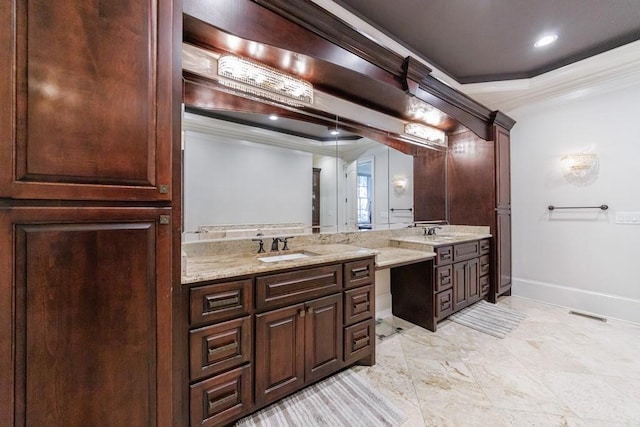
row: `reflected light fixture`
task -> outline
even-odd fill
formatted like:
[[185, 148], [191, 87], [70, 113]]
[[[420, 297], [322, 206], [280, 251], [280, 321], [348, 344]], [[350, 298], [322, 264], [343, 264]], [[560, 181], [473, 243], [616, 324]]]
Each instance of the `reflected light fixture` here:
[[534, 47], [539, 48], [547, 46], [555, 42], [558, 38], [559, 37], [555, 34], [549, 34], [539, 38], [534, 44]]
[[406, 191], [408, 184], [408, 178], [405, 176], [395, 175], [392, 181], [392, 182], [394, 190], [396, 193], [403, 193]]
[[291, 101], [307, 104], [313, 104], [313, 87], [311, 83], [262, 64], [229, 54], [222, 54], [218, 60], [218, 66], [217, 75], [233, 81], [220, 81], [226, 86], [249, 94], [263, 97], [280, 103], [298, 105]]
[[445, 132], [439, 129], [417, 123], [408, 123], [404, 125], [404, 133], [418, 138], [428, 145], [435, 145], [439, 146], [446, 147]]

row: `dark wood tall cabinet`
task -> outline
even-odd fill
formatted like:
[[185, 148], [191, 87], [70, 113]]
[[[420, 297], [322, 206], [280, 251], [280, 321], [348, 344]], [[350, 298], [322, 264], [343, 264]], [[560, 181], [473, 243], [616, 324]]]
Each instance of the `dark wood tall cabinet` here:
[[172, 296], [175, 218], [179, 216], [179, 188], [174, 162], [179, 151], [181, 5], [169, 0], [151, 0], [144, 2], [104, 2], [24, 0], [8, 0], [0, 5], [0, 139], [0, 383], [0, 425], [32, 426], [49, 425], [81, 426], [92, 425], [171, 425], [173, 421]]
[[510, 135], [509, 130], [514, 123], [511, 119], [503, 119], [507, 122], [503, 125], [492, 124], [492, 140], [485, 140], [468, 131], [455, 134], [449, 137], [448, 176], [448, 197], [449, 221], [453, 224], [460, 224], [484, 226], [489, 225], [494, 241], [491, 252], [491, 278], [492, 290], [489, 295], [490, 301], [495, 301], [497, 296], [510, 293], [511, 287], [511, 217], [510, 194]]

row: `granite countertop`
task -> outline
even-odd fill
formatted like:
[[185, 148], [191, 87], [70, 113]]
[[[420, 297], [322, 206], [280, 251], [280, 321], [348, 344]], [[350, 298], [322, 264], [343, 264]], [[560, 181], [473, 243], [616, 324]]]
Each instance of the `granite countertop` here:
[[[182, 284], [190, 284], [204, 281], [221, 279], [259, 273], [274, 272], [283, 269], [303, 267], [330, 262], [337, 262], [374, 255], [378, 253], [379, 249], [371, 249], [345, 244], [319, 244], [299, 247], [289, 251], [281, 251], [277, 253], [235, 253], [187, 258], [186, 275], [182, 275]], [[305, 252], [312, 255], [305, 258], [273, 262], [263, 262], [257, 258], [278, 255], [287, 255]]]
[[432, 259], [436, 256], [435, 252], [409, 249], [394, 247], [383, 247], [374, 249], [379, 252], [376, 256], [376, 269], [382, 269], [394, 267]]
[[[377, 270], [428, 260], [435, 257], [435, 252], [394, 247], [384, 247], [372, 249], [346, 244], [321, 244], [300, 247], [290, 251], [281, 251], [277, 253], [249, 254], [237, 253], [196, 257], [188, 257], [187, 262], [187, 274], [182, 277], [182, 284], [190, 284], [207, 281], [260, 273], [274, 272], [283, 269], [303, 267], [330, 262], [339, 262], [374, 255]], [[313, 254], [305, 258], [272, 262], [263, 262], [257, 258], [278, 255], [289, 255], [299, 253]]]
[[492, 237], [491, 234], [469, 233], [442, 233], [444, 234], [429, 236], [416, 236], [396, 237], [390, 239], [390, 244], [397, 247], [404, 248], [422, 250], [432, 250], [436, 247], [472, 241], [484, 239]]

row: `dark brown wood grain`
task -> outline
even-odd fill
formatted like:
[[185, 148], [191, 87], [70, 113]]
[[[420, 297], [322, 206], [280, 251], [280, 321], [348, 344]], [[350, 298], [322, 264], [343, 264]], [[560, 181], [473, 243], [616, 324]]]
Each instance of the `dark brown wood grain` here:
[[171, 164], [173, 112], [177, 107], [173, 85], [174, 72], [172, 47], [173, 21], [173, 2], [166, 0], [129, 3], [98, 2], [89, 4], [75, 0], [56, 1], [31, 0], [23, 2], [9, 1], [0, 6], [3, 46], [2, 66], [6, 72], [0, 84], [0, 97], [3, 105], [0, 112], [3, 146], [0, 150], [0, 163], [7, 166], [0, 169], [0, 196], [27, 199], [121, 200], [171, 200], [171, 192], [159, 192], [160, 185], [171, 187]]
[[[56, 425], [83, 426], [100, 420], [108, 425], [163, 425], [161, 405], [171, 405], [171, 352], [158, 351], [171, 343], [170, 225], [159, 225], [159, 215], [170, 215], [171, 209], [20, 208], [2, 212], [2, 236], [11, 236], [6, 227], [15, 227], [15, 239], [3, 237], [0, 243], [3, 252], [15, 252], [15, 277], [3, 272], [2, 283], [9, 283], [13, 292], [3, 287], [4, 295], [14, 295], [15, 323], [3, 324], [2, 347], [15, 348], [14, 368], [16, 373], [15, 396], [3, 380], [1, 393], [16, 406], [2, 408], [2, 420], [8, 420], [14, 410], [15, 425]], [[2, 370], [9, 369], [7, 354], [2, 354]]]
[[343, 311], [342, 293], [310, 301], [305, 304], [307, 314], [305, 318], [305, 346], [304, 350], [305, 368], [305, 382], [310, 383], [338, 371], [343, 365]]
[[276, 400], [300, 388], [304, 383], [305, 368], [304, 345], [305, 334], [304, 325], [305, 319], [301, 313], [306, 313], [304, 303], [256, 315], [255, 338], [255, 368], [256, 372], [255, 383], [255, 399], [256, 405], [263, 405]]
[[447, 171], [446, 167], [447, 155], [445, 151], [421, 149], [414, 158], [413, 177], [414, 175], [414, 204], [415, 210], [414, 217], [416, 221], [443, 221], [447, 219]]

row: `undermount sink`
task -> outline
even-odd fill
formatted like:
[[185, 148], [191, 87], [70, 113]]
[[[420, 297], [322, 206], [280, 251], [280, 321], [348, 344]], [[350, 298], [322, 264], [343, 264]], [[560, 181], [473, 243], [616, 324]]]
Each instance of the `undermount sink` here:
[[303, 259], [316, 255], [316, 254], [310, 252], [304, 251], [296, 252], [292, 253], [258, 257], [257, 259], [262, 262], [270, 263], [275, 262], [296, 260]]

